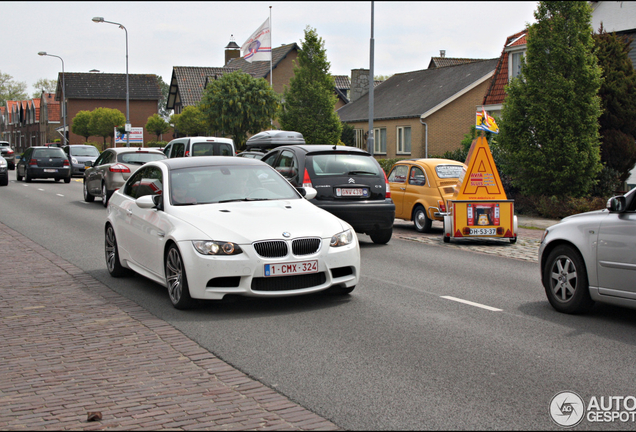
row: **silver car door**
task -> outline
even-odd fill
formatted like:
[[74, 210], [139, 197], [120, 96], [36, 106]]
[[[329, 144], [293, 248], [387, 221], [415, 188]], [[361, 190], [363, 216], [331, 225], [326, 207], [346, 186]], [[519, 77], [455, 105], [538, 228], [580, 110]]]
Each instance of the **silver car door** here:
[[599, 287], [602, 294], [624, 296], [636, 298], [636, 213], [633, 208], [636, 200], [633, 200], [631, 209], [623, 213], [610, 213], [602, 222], [599, 229], [597, 249], [598, 262], [597, 266]]

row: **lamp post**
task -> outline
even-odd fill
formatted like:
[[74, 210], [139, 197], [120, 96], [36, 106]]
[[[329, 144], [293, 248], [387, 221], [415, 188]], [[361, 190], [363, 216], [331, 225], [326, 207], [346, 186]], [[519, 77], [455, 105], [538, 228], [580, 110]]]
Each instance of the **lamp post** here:
[[61, 107], [62, 105], [63, 123], [63, 145], [68, 144], [66, 136], [67, 131], [66, 130], [66, 106], [65, 101], [66, 103], [65, 96], [65, 80], [64, 61], [60, 56], [48, 54], [48, 53], [43, 51], [38, 53], [39, 56], [48, 56], [55, 57], [60, 59], [62, 63], [62, 75], [63, 79], [62, 88], [62, 102]]
[[114, 22], [107, 21], [102, 17], [95, 17], [91, 20], [97, 23], [108, 23], [118, 25], [120, 29], [124, 29], [126, 36], [126, 124], [125, 128], [126, 132], [126, 146], [129, 147], [130, 145], [129, 137], [130, 131], [129, 102], [129, 85], [128, 62], [128, 38], [127, 29], [122, 24]]

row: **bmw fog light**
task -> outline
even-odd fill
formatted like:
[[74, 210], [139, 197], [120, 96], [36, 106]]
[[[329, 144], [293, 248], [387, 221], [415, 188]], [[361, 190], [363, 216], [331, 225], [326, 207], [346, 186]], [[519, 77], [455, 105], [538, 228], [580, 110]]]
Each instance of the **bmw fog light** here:
[[330, 242], [330, 246], [335, 247], [337, 247], [347, 245], [351, 243], [353, 239], [353, 234], [351, 230], [350, 229], [345, 231], [344, 231], [333, 236], [332, 237]]
[[200, 254], [207, 255], [234, 255], [242, 253], [242, 251], [239, 245], [230, 242], [210, 241], [192, 241], [195, 248]]

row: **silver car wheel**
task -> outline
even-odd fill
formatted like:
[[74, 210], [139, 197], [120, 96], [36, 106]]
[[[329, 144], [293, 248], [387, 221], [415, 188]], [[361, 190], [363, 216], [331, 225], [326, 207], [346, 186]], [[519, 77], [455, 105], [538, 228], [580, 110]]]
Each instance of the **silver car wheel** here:
[[422, 206], [418, 206], [415, 210], [413, 219], [414, 221], [415, 227], [418, 232], [427, 233], [431, 231], [432, 225], [432, 220], [428, 218], [427, 214]]
[[577, 280], [578, 280], [576, 267], [572, 261], [568, 256], [560, 255], [554, 261], [551, 270], [550, 288], [553, 293], [555, 298], [563, 302], [567, 302], [574, 296], [577, 286]]
[[182, 278], [183, 272], [181, 258], [176, 248], [171, 248], [166, 259], [166, 278], [169, 294], [172, 302], [175, 304], [179, 303], [182, 295]]
[[108, 196], [106, 186], [104, 182], [102, 185], [102, 203], [105, 208], [107, 205], [108, 200]]
[[105, 256], [107, 268], [110, 275], [114, 277], [119, 277], [126, 276], [131, 271], [122, 266], [119, 259], [118, 246], [113, 226], [108, 223], [105, 233]]

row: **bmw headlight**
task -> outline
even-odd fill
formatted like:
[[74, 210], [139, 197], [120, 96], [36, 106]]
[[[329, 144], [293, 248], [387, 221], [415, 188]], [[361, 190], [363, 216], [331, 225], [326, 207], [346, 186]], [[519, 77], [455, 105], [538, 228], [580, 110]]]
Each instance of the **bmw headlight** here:
[[198, 252], [204, 255], [234, 255], [241, 254], [242, 250], [239, 245], [231, 242], [215, 241], [192, 241], [193, 245]]
[[337, 247], [344, 246], [350, 244], [353, 240], [353, 232], [350, 229], [334, 235], [331, 239], [330, 244], [331, 247]]

